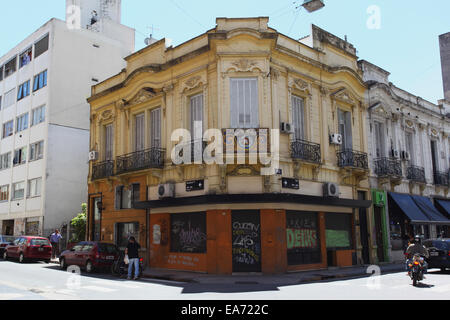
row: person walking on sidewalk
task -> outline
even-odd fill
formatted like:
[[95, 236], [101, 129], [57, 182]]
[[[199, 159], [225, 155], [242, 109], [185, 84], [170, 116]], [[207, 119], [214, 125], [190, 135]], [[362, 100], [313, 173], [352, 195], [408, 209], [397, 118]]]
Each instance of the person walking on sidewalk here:
[[52, 247], [52, 259], [55, 259], [59, 257], [59, 243], [62, 238], [62, 237], [58, 229], [56, 229], [54, 233], [50, 235], [50, 240]]
[[134, 264], [135, 270], [135, 275], [133, 279], [137, 280], [139, 276], [139, 250], [141, 247], [134, 237], [130, 237], [129, 242], [126, 249], [125, 250], [125, 254], [128, 255], [129, 262], [128, 271], [128, 280], [131, 280], [132, 276], [132, 272], [133, 266]]

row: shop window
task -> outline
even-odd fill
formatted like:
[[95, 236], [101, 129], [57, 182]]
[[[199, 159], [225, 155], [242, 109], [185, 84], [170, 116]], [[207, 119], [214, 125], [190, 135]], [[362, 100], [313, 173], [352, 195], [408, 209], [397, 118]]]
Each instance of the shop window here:
[[48, 34], [42, 38], [42, 39], [35, 43], [35, 53], [34, 57], [36, 58], [44, 53], [48, 50], [49, 46], [49, 34]]
[[352, 238], [352, 214], [328, 213], [326, 215], [326, 245], [327, 249], [332, 250], [349, 250], [353, 249]]
[[47, 86], [47, 70], [44, 71], [34, 77], [33, 88], [33, 92], [37, 91], [41, 89], [46, 86]]
[[125, 248], [127, 245], [130, 237], [134, 237], [139, 244], [139, 223], [137, 222], [129, 222], [127, 223], [117, 223], [116, 226], [116, 243], [117, 247], [121, 248]]
[[5, 138], [13, 135], [14, 125], [14, 121], [12, 120], [9, 121], [3, 124], [3, 133], [2, 137]]
[[11, 75], [16, 71], [17, 67], [17, 56], [16, 56], [13, 58], [4, 65], [4, 78], [6, 78]]
[[19, 86], [18, 88], [17, 101], [19, 101], [26, 97], [30, 95], [30, 80], [27, 81]]
[[170, 251], [176, 253], [206, 253], [206, 213], [189, 213], [171, 214]]
[[16, 166], [21, 165], [26, 163], [26, 159], [27, 147], [25, 147], [15, 150], [15, 153], [13, 161], [13, 165]]
[[32, 47], [29, 48], [19, 56], [19, 69], [27, 65], [31, 62], [32, 58]]
[[321, 263], [322, 259], [321, 255], [320, 236], [318, 213], [301, 212], [287, 211], [286, 214], [287, 251], [288, 265], [295, 265], [314, 264]]
[[17, 116], [16, 123], [16, 133], [19, 132], [23, 131], [27, 129], [28, 129], [28, 113], [22, 115], [18, 117]]

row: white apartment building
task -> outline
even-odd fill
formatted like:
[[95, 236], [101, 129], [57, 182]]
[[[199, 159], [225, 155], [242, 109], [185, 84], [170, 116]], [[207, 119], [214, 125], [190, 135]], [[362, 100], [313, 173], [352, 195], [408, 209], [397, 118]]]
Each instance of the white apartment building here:
[[358, 62], [364, 73], [364, 81], [368, 84], [367, 101], [369, 106], [368, 121], [368, 142], [371, 173], [369, 179], [373, 194], [373, 217], [376, 226], [378, 220], [380, 225], [379, 232], [384, 233], [379, 235], [376, 246], [387, 246], [391, 261], [404, 261], [403, 251], [409, 237], [419, 234], [427, 238], [435, 238], [450, 225], [450, 216], [436, 208], [437, 202], [448, 202], [450, 194], [449, 176], [450, 162], [450, 118], [446, 116], [447, 112], [442, 104], [434, 104], [397, 87], [388, 80], [390, 73], [366, 61]]
[[126, 65], [123, 59], [134, 51], [134, 30], [121, 24], [121, 0], [66, 0], [66, 21], [53, 18], [0, 58], [0, 124], [2, 129], [0, 144], [0, 234], [29, 235], [48, 235], [55, 228], [60, 228], [66, 224], [80, 211], [81, 204], [87, 200], [87, 186], [90, 120], [89, 115], [89, 105], [86, 100], [91, 95], [91, 86], [119, 72]]

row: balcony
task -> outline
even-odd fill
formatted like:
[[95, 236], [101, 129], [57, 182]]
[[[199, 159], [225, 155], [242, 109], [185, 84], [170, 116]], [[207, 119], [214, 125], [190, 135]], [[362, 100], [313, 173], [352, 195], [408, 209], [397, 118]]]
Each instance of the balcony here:
[[302, 140], [294, 140], [291, 144], [291, 155], [293, 159], [297, 159], [308, 162], [319, 164], [321, 163], [321, 151], [320, 144], [317, 144]]
[[368, 155], [365, 153], [356, 151], [349, 149], [346, 150], [337, 152], [338, 164], [339, 167], [344, 168], [351, 168], [355, 169], [368, 170]]
[[97, 180], [106, 178], [110, 177], [114, 175], [114, 161], [106, 161], [97, 164], [93, 164], [92, 169], [92, 180]]
[[433, 175], [434, 183], [436, 186], [440, 186], [449, 187], [449, 177], [447, 173], [443, 172], [435, 172]]
[[190, 160], [193, 164], [196, 160], [196, 155], [203, 163], [203, 155], [204, 151], [208, 145], [208, 142], [203, 140], [195, 140], [183, 144], [179, 144], [176, 146], [179, 151], [178, 154], [180, 158], [183, 158], [183, 154], [184, 148], [186, 148], [190, 145], [191, 155]]
[[422, 183], [426, 183], [425, 175], [425, 171], [423, 167], [412, 166], [408, 166], [410, 167], [407, 167], [407, 179], [410, 180], [414, 182]]
[[402, 177], [403, 173], [402, 172], [402, 165], [400, 160], [388, 158], [380, 158], [374, 160], [375, 168], [375, 174], [379, 176], [380, 177], [387, 177], [398, 178]]
[[166, 153], [165, 149], [156, 148], [149, 149], [128, 154], [117, 157], [117, 164], [116, 173], [119, 174], [136, 171], [154, 168], [162, 169], [164, 166], [165, 153]]

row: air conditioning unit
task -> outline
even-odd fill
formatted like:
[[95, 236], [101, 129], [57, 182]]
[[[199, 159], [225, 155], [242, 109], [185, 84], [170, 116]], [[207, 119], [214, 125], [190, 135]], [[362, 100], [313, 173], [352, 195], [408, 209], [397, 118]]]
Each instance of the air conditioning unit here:
[[175, 196], [175, 186], [173, 183], [170, 183], [166, 184], [162, 184], [158, 186], [158, 193], [159, 199], [170, 198], [174, 198]]
[[333, 144], [338, 145], [342, 145], [343, 141], [343, 138], [341, 134], [337, 134], [337, 133], [335, 134], [331, 134], [330, 137], [330, 143]]
[[411, 160], [411, 158], [410, 153], [406, 151], [402, 151], [402, 159], [407, 161]]
[[280, 128], [282, 133], [290, 134], [293, 133], [293, 129], [291, 124], [290, 123], [282, 122]]
[[331, 197], [338, 198], [339, 196], [339, 188], [337, 184], [333, 183], [325, 183], [323, 186], [323, 196], [326, 197]]
[[92, 151], [90, 152], [89, 153], [89, 161], [94, 161], [98, 160], [98, 152], [96, 151]]
[[392, 158], [398, 159], [399, 157], [400, 159], [400, 152], [397, 150], [393, 149], [392, 148], [391, 153]]

